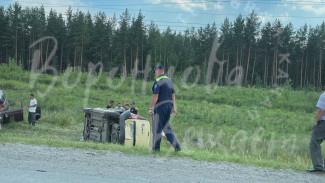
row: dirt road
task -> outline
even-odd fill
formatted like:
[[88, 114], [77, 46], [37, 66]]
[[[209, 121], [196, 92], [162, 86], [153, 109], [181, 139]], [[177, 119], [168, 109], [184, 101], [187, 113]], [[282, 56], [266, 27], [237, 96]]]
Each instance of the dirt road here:
[[73, 149], [67, 148], [58, 148], [43, 146], [37, 146], [18, 144], [6, 144], [0, 146], [0, 182], [12, 183], [47, 182], [53, 183], [60, 182], [88, 182], [172, 182], [273, 182], [282, 183], [295, 182], [325, 182], [325, 174], [310, 174], [289, 170], [275, 170], [250, 166], [245, 166], [233, 163], [217, 162], [204, 162], [183, 158], [171, 158], [157, 157], [153, 155], [148, 156], [128, 155], [118, 152]]

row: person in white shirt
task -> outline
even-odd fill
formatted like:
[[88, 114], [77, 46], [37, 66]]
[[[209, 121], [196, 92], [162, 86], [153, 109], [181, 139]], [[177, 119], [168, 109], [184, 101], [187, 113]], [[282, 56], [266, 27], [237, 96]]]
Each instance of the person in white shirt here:
[[121, 103], [117, 103], [119, 104], [114, 108], [114, 110], [122, 112], [126, 111], [125, 110], [121, 105]]
[[28, 117], [29, 125], [33, 124], [31, 125], [35, 126], [35, 116], [37, 104], [37, 100], [34, 98], [34, 94], [30, 94], [30, 104], [28, 105], [29, 109], [29, 113]]

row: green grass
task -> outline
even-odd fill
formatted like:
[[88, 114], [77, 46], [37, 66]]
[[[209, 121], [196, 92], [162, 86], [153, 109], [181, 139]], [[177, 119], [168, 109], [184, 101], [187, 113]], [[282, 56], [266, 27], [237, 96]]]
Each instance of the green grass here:
[[[153, 155], [158, 156], [177, 156], [193, 158], [197, 160], [216, 161], [227, 161], [276, 168], [288, 168], [300, 170], [311, 167], [311, 161], [309, 157], [308, 145], [315, 114], [315, 105], [321, 92], [307, 91], [294, 91], [290, 88], [278, 89], [251, 87], [240, 87], [228, 86], [218, 87], [213, 94], [207, 93], [206, 86], [197, 85], [192, 88], [188, 88], [175, 78], [178, 117], [171, 117], [171, 125], [179, 140], [183, 149], [180, 153], [175, 153], [169, 144], [163, 139], [161, 152]], [[126, 153], [143, 155], [152, 154], [149, 148], [132, 148], [106, 143], [80, 142], [83, 126], [83, 116], [82, 107], [105, 107], [111, 99], [120, 102], [124, 101], [128, 102], [135, 101], [139, 110], [139, 114], [148, 118], [147, 111], [151, 97], [151, 88], [152, 82], [144, 83], [140, 80], [135, 81], [128, 76], [120, 87], [116, 87], [122, 80], [117, 78], [113, 79], [111, 83], [107, 82], [107, 73], [94, 77], [99, 77], [99, 81], [88, 89], [89, 95], [87, 93], [87, 85], [91, 78], [85, 73], [80, 74], [80, 81], [75, 86], [71, 86], [78, 79], [78, 73], [72, 72], [68, 78], [68, 74], [59, 76], [53, 88], [45, 96], [41, 95], [48, 87], [54, 77], [47, 75], [35, 75], [36, 81], [33, 85], [29, 84], [31, 73], [23, 71], [18, 67], [11, 65], [0, 65], [0, 89], [4, 90], [9, 99], [22, 98], [24, 103], [25, 122], [15, 122], [5, 125], [0, 134], [0, 143], [21, 143], [62, 147], [119, 151]], [[42, 108], [42, 118], [36, 126], [32, 127], [27, 124], [27, 113], [30, 93], [35, 93], [38, 103]], [[193, 143], [193, 139], [197, 139], [200, 143]]]

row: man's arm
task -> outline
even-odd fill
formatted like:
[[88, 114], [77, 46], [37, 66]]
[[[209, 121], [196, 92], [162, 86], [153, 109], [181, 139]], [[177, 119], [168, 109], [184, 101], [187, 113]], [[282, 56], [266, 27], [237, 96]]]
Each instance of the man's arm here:
[[324, 110], [320, 108], [318, 108], [317, 112], [314, 126], [317, 126], [318, 122], [324, 114]]
[[175, 117], [177, 114], [176, 107], [176, 103], [175, 94], [172, 94], [173, 106], [172, 111], [172, 113]]
[[153, 109], [157, 102], [159, 94], [153, 94], [152, 99], [150, 106], [151, 109]]
[[37, 105], [37, 103], [33, 105], [28, 105], [28, 107], [36, 107]]
[[153, 94], [150, 106], [149, 110], [149, 114], [151, 117], [153, 113], [152, 112], [153, 109], [157, 102], [159, 94]]

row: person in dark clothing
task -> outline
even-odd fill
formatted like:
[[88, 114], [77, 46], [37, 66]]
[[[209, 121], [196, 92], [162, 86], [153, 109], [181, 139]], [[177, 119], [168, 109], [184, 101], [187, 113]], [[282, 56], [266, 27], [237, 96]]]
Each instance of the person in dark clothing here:
[[35, 119], [37, 123], [38, 121], [41, 117], [41, 110], [40, 106], [37, 106], [36, 108]]
[[131, 102], [131, 106], [130, 111], [131, 113], [136, 114], [138, 113], [138, 110], [135, 106], [135, 102]]
[[109, 105], [107, 105], [106, 109], [107, 107], [107, 109], [111, 108], [114, 109], [114, 100], [111, 100]]
[[325, 93], [322, 93], [320, 96], [318, 101], [316, 105], [317, 109], [314, 126], [313, 127], [312, 136], [310, 140], [309, 146], [310, 154], [313, 165], [314, 168], [310, 170], [306, 170], [306, 171], [311, 172], [325, 172], [322, 156], [321, 149], [321, 144], [325, 138]]
[[175, 149], [175, 151], [180, 151], [181, 149], [180, 145], [177, 140], [170, 126], [169, 122], [171, 113], [176, 116], [177, 115], [174, 89], [172, 81], [164, 74], [164, 68], [161, 64], [157, 64], [154, 69], [156, 79], [152, 88], [153, 94], [149, 111], [149, 115], [153, 117], [152, 128], [153, 138], [153, 142], [152, 151], [160, 151], [160, 146], [161, 140], [162, 132], [163, 130], [168, 140]]

